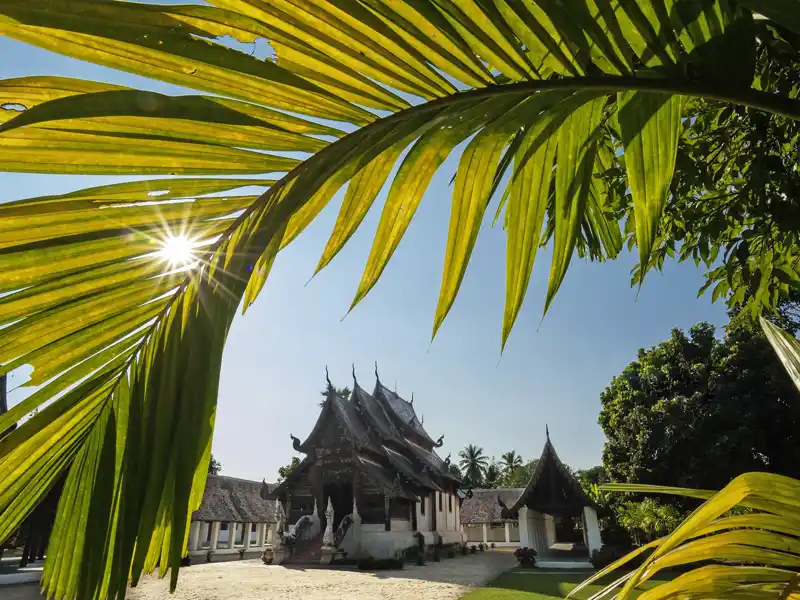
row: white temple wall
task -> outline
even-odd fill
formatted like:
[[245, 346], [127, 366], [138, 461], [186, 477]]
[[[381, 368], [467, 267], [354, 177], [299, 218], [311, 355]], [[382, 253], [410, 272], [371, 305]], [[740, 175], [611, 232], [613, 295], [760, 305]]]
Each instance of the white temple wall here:
[[187, 553], [197, 563], [206, 562], [210, 552], [213, 562], [239, 559], [243, 551], [245, 559], [259, 557], [265, 546], [271, 542], [275, 523], [247, 523], [192, 521], [187, 542]]
[[410, 520], [404, 519], [397, 519], [393, 518], [390, 522], [391, 532], [408, 532], [412, 531], [412, 525]]

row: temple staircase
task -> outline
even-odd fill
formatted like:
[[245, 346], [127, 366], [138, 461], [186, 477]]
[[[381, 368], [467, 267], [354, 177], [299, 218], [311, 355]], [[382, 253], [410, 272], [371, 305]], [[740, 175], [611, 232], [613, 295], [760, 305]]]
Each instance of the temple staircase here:
[[322, 554], [322, 533], [309, 539], [300, 539], [296, 541], [290, 556], [283, 564], [290, 565], [308, 565], [315, 564], [319, 566]]

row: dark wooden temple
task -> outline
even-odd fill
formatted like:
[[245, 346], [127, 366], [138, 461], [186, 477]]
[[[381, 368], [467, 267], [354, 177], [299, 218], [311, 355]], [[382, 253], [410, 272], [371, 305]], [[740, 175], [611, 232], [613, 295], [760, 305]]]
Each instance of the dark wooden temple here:
[[[392, 519], [411, 520], [411, 531], [417, 531], [417, 503], [427, 497], [431, 499], [430, 506], [435, 506], [437, 493], [440, 507], [445, 494], [457, 495], [462, 481], [449, 472], [449, 460], [442, 460], [434, 450], [442, 446], [442, 437], [435, 441], [428, 434], [416, 414], [413, 405], [383, 385], [376, 375], [376, 383], [372, 395], [363, 389], [354, 378], [353, 390], [349, 398], [338, 396], [330, 386], [316, 423], [304, 442], [291, 435], [295, 450], [306, 456], [276, 488], [264, 495], [281, 501], [286, 516], [285, 529], [297, 522], [302, 516], [311, 514], [316, 504], [322, 530], [326, 525], [324, 512], [330, 498], [333, 509], [333, 529], [337, 528], [344, 517], [353, 513], [354, 501], [362, 524], [383, 524], [386, 531], [390, 531]], [[436, 531], [436, 510], [433, 511], [429, 530]]]
[[501, 517], [507, 519], [517, 519], [519, 510], [523, 506], [534, 511], [560, 517], [581, 517], [585, 507], [595, 506], [575, 477], [559, 458], [549, 436], [549, 431], [546, 431], [546, 441], [535, 469], [526, 485], [514, 502], [507, 505], [498, 496], [498, 501], [503, 507]]

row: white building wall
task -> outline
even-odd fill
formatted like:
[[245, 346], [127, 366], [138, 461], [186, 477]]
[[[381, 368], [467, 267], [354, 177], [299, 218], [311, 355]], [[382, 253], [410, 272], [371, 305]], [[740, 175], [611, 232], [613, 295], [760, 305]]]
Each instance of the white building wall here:
[[227, 529], [223, 531], [221, 522], [192, 521], [190, 525], [190, 533], [187, 543], [187, 554], [198, 562], [206, 562], [210, 551], [215, 560], [238, 559], [243, 550], [246, 557], [253, 558], [261, 554], [266, 546], [272, 542], [274, 523], [226, 523]]

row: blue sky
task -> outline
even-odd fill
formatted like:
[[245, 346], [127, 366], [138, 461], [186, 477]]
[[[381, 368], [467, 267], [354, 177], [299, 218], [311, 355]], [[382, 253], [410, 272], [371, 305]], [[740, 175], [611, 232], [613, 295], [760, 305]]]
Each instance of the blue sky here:
[[[330, 266], [308, 283], [333, 225], [341, 194], [278, 259], [266, 287], [250, 311], [234, 322], [224, 356], [213, 451], [223, 465], [223, 474], [274, 481], [278, 467], [288, 462], [292, 454], [289, 433], [303, 439], [315, 422], [327, 364], [336, 386], [351, 385], [353, 363], [361, 386], [371, 391], [376, 360], [383, 383], [409, 399], [414, 392], [415, 406], [431, 436], [445, 435], [444, 456], [471, 443], [481, 446], [490, 457], [514, 449], [527, 459], [539, 456], [547, 423], [561, 459], [577, 469], [600, 463], [604, 437], [597, 423], [600, 391], [636, 356], [636, 351], [667, 338], [672, 327], [686, 328], [703, 319], [722, 326], [726, 321], [724, 306], [695, 296], [704, 279], [694, 264], [666, 264], [663, 275], [651, 274], [639, 294], [630, 287], [630, 271], [636, 257], [626, 252], [614, 263], [590, 264], [576, 257], [552, 307], [542, 322], [542, 310], [551, 253], [540, 251], [524, 307], [502, 357], [499, 350], [504, 297], [505, 232], [489, 226], [494, 207], [490, 207], [458, 299], [432, 345], [430, 335], [441, 275], [451, 199], [450, 181], [458, 160], [451, 156], [434, 180], [406, 236], [377, 286], [361, 304], [342, 321], [358, 284], [380, 213], [382, 195], [357, 233]], [[1, 78], [40, 74], [82, 77], [166, 92], [170, 86], [68, 59], [0, 37]], [[0, 201], [72, 190], [124, 179], [0, 173]], [[12, 404], [27, 395], [24, 387], [11, 393]], [[16, 387], [25, 374], [16, 374], [9, 387]]]

